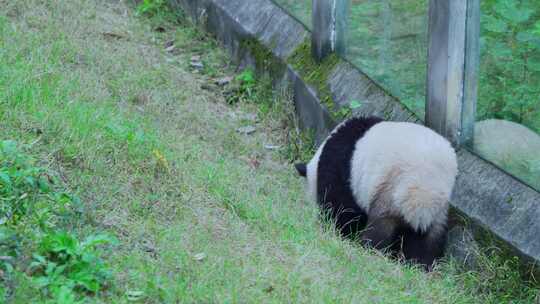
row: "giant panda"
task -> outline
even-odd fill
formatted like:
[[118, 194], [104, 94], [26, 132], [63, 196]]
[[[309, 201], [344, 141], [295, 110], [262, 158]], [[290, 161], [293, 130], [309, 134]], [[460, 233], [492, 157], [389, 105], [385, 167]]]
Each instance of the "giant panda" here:
[[394, 256], [401, 253], [405, 260], [423, 265], [427, 270], [431, 269], [434, 260], [442, 256], [446, 242], [447, 228], [447, 214], [450, 197], [457, 173], [457, 163], [455, 151], [447, 140], [428, 128], [414, 123], [382, 121], [379, 117], [353, 117], [338, 125], [320, 146], [309, 163], [297, 163], [295, 167], [299, 174], [307, 178], [307, 192], [319, 205], [324, 214], [329, 216], [335, 223], [338, 230], [345, 236], [358, 238], [362, 244], [379, 249], [389, 249]]

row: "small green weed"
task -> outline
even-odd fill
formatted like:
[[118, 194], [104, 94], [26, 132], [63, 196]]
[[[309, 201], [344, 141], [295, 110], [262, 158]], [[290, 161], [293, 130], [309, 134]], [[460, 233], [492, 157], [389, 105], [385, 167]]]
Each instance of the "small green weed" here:
[[229, 104], [234, 104], [243, 101], [254, 101], [259, 99], [256, 93], [260, 90], [256, 90], [257, 83], [253, 69], [248, 68], [243, 71], [235, 77], [234, 81], [231, 85], [231, 89], [225, 94], [226, 99]]
[[0, 202], [0, 225], [13, 228], [18, 231], [26, 229], [25, 227], [37, 227], [41, 229], [49, 229], [55, 227], [57, 223], [78, 205], [78, 200], [67, 193], [62, 191], [55, 191], [54, 186], [57, 182], [55, 177], [42, 168], [36, 167], [31, 159], [22, 153], [14, 141], [0, 141], [0, 194], [2, 198]]
[[135, 8], [135, 15], [147, 21], [151, 25], [153, 29], [160, 33], [164, 33], [167, 32], [171, 25], [177, 25], [184, 19], [182, 13], [172, 9], [169, 5], [167, 0], [141, 0]]
[[253, 70], [250, 69], [246, 69], [235, 78], [239, 81], [240, 81], [241, 86], [240, 86], [243, 91], [249, 92], [254, 88], [256, 83], [255, 76]]
[[352, 100], [349, 104], [349, 106], [351, 109], [352, 110], [359, 108], [363, 105], [362, 104], [360, 101], [356, 100]]
[[[96, 248], [97, 244], [114, 243], [114, 239], [101, 235], [93, 235], [81, 242], [71, 233], [61, 232], [62, 227], [67, 226], [68, 222], [75, 219], [80, 206], [78, 198], [63, 190], [54, 174], [43, 168], [36, 166], [35, 161], [22, 151], [23, 147], [10, 140], [0, 141], [0, 215], [0, 301], [5, 299], [12, 293], [19, 282], [14, 281], [16, 277], [23, 278], [42, 290], [45, 296], [55, 300], [50, 303], [76, 303], [81, 296], [77, 296], [77, 292], [95, 294], [104, 287], [110, 276], [100, 258], [100, 253]], [[29, 255], [33, 255], [33, 262], [27, 265]], [[24, 274], [27, 269], [31, 271], [30, 277]]]
[[115, 244], [117, 240], [106, 235], [94, 235], [87, 237], [84, 241], [80, 242], [76, 237], [69, 233], [64, 231], [60, 231], [45, 236], [40, 242], [38, 252], [33, 255], [33, 262], [29, 265], [37, 287], [41, 288], [45, 294], [57, 300], [63, 299], [78, 299], [77, 292], [96, 294], [107, 285], [111, 275], [109, 271], [100, 257], [101, 253], [98, 249], [97, 245], [110, 244]]
[[140, 16], [147, 16], [152, 17], [157, 15], [161, 13], [166, 10], [167, 10], [167, 5], [165, 0], [144, 0], [137, 6], [136, 10], [136, 14]]
[[338, 110], [336, 114], [337, 114], [336, 117], [340, 119], [346, 119], [351, 117], [353, 113], [354, 110], [361, 107], [363, 105], [357, 100], [352, 100], [351, 102], [343, 106]]

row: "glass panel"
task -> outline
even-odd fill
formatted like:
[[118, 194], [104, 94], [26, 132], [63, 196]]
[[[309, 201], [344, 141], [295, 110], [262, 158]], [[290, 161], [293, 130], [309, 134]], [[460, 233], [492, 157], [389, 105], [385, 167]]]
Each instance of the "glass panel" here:
[[348, 59], [393, 95], [399, 98], [406, 106], [417, 114], [420, 118], [424, 119], [427, 59], [428, 0], [351, 0], [348, 31]]
[[475, 127], [474, 149], [479, 154], [540, 191], [540, 20], [540, 0], [482, 0], [481, 5], [482, 12], [481, 21], [481, 56], [479, 94], [477, 106], [477, 121]]
[[300, 21], [307, 27], [311, 29], [312, 0], [274, 0], [275, 4], [276, 3], [287, 11], [293, 16], [297, 18]]

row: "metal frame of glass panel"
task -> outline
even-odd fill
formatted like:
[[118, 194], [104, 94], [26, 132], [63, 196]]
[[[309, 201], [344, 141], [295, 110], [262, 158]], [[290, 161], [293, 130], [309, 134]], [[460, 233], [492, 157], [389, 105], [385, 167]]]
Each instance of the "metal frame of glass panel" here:
[[347, 13], [349, 0], [313, 0], [312, 5], [312, 53], [317, 61], [321, 61], [327, 56], [332, 53], [336, 53], [341, 56], [345, 56], [346, 43]]
[[426, 107], [426, 125], [448, 138], [455, 146], [459, 147], [472, 141], [476, 107], [478, 78], [479, 54], [480, 0], [429, 0], [428, 61]]

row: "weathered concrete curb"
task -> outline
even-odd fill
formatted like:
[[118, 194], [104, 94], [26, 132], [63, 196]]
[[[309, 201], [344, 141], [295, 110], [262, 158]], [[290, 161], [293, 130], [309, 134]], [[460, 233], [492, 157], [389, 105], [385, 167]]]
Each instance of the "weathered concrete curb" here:
[[[340, 107], [352, 100], [359, 100], [363, 105], [353, 114], [366, 115], [378, 115], [388, 120], [420, 122], [412, 113], [408, 111], [394, 98], [346, 61], [338, 60], [331, 67], [331, 71], [326, 71], [323, 89], [311, 83], [300, 70], [299, 66], [292, 64], [290, 58], [302, 45], [310, 35], [306, 28], [269, 0], [169, 0], [171, 4], [183, 9], [195, 20], [216, 36], [238, 62], [265, 69], [271, 68], [275, 79], [286, 82], [291, 86], [300, 119], [304, 126], [315, 129], [318, 142], [324, 137], [334, 124], [335, 120], [329, 107]], [[512, 248], [514, 252], [529, 260], [540, 262], [540, 194], [505, 173], [489, 163], [463, 149], [458, 154], [460, 171], [451, 203], [458, 212], [482, 227], [486, 228]], [[266, 50], [270, 66], [261, 67], [261, 51], [251, 45], [245, 45], [246, 40], [254, 43]], [[325, 95], [330, 95], [333, 104], [329, 104]], [[278, 68], [279, 64], [287, 68]]]

